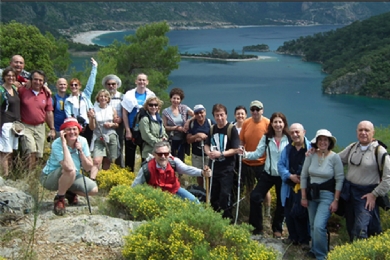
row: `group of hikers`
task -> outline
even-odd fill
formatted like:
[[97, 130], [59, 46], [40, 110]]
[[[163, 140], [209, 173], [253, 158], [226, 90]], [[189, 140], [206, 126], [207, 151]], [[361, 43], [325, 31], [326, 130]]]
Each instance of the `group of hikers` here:
[[[185, 174], [196, 176], [198, 185], [206, 188], [208, 200], [215, 211], [220, 212], [233, 223], [234, 193], [239, 204], [240, 190], [250, 203], [249, 222], [254, 228], [253, 235], [264, 235], [263, 218], [271, 215], [271, 200], [270, 189], [275, 186], [276, 196], [276, 207], [272, 214], [272, 230], [274, 238], [282, 238], [283, 224], [287, 225], [288, 235], [282, 242], [300, 246], [310, 258], [325, 259], [328, 251], [327, 234], [327, 222], [332, 214], [343, 209], [347, 230], [351, 240], [365, 238], [382, 232], [378, 205], [385, 200], [390, 188], [390, 160], [385, 148], [374, 138], [374, 125], [365, 119], [357, 124], [357, 141], [338, 153], [332, 152], [337, 140], [328, 129], [319, 129], [313, 139], [308, 139], [303, 125], [299, 123], [289, 125], [284, 113], [274, 112], [269, 119], [263, 115], [264, 107], [262, 102], [255, 100], [249, 104], [250, 118], [244, 106], [237, 106], [234, 112], [235, 122], [227, 122], [227, 108], [222, 104], [215, 104], [211, 110], [212, 117], [207, 117], [206, 108], [199, 103], [192, 109], [182, 103], [185, 96], [183, 90], [174, 87], [169, 93], [171, 105], [161, 111], [163, 102], [147, 87], [149, 83], [147, 75], [141, 73], [136, 76], [135, 87], [124, 94], [118, 91], [123, 82], [117, 75], [106, 75], [102, 81], [102, 88], [95, 97], [91, 97], [94, 89], [98, 63], [91, 57], [92, 69], [84, 90], [78, 78], [69, 79], [59, 78], [56, 84], [56, 93], [52, 94], [46, 84], [47, 80], [44, 71], [36, 70], [29, 73], [24, 70], [24, 60], [21, 55], [11, 57], [10, 66], [2, 70], [1, 95], [1, 130], [0, 153], [2, 175], [7, 176], [12, 169], [12, 152], [17, 149], [19, 140], [29, 169], [34, 169], [37, 158], [42, 158], [45, 139], [52, 141], [50, 156], [42, 171], [40, 182], [47, 189], [57, 192], [54, 201], [54, 214], [65, 215], [65, 205], [78, 205], [78, 195], [85, 196], [98, 194], [97, 177], [100, 169], [109, 169], [111, 162], [134, 171], [137, 146], [140, 150], [142, 164], [132, 186], [145, 183], [199, 204], [198, 197], [180, 186], [178, 175]], [[185, 154], [191, 154], [192, 166], [184, 164]], [[50, 130], [46, 135], [45, 122]], [[81, 171], [89, 172], [89, 177], [84, 175]], [[348, 170], [344, 175], [345, 164]]]

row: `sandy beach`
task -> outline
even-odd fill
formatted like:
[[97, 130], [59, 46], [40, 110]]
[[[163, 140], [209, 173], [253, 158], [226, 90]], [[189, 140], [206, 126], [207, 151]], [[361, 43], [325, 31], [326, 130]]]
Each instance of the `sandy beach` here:
[[83, 44], [88, 45], [93, 44], [92, 40], [97, 37], [103, 34], [118, 32], [121, 32], [119, 31], [112, 31], [106, 30], [108, 31], [94, 31], [82, 32], [75, 35], [72, 38], [74, 42]]

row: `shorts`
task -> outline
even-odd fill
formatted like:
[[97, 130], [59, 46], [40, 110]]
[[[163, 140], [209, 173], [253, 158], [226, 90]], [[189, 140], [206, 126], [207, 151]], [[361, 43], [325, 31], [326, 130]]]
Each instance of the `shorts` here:
[[13, 151], [18, 149], [19, 138], [12, 129], [13, 122], [8, 122], [10, 123], [5, 123], [2, 125], [2, 129], [0, 141], [0, 152], [7, 153], [12, 153]]
[[43, 157], [43, 153], [46, 134], [45, 125], [45, 123], [44, 123], [37, 125], [31, 125], [23, 123], [25, 127], [24, 134], [21, 138], [22, 150], [25, 154], [36, 153], [36, 156], [40, 158]]
[[[62, 169], [61, 167], [57, 169], [48, 174], [42, 173], [40, 177], [40, 182], [44, 188], [45, 188], [52, 191], [57, 191], [58, 189], [58, 181], [62, 174]], [[77, 174], [75, 180], [71, 186], [68, 190], [73, 192], [80, 191], [84, 193], [86, 193], [84, 184], [83, 177], [81, 174]], [[96, 187], [97, 187], [97, 184], [89, 178], [85, 177], [86, 184], [87, 190], [88, 193]]]
[[[116, 159], [118, 156], [118, 144], [117, 135], [115, 134], [110, 134], [109, 136], [109, 140], [108, 147], [110, 155], [110, 160]], [[93, 157], [106, 157], [107, 155], [106, 147], [103, 141], [101, 141], [98, 137], [95, 141], [93, 151]]]
[[[192, 166], [197, 167], [195, 168], [203, 169], [202, 156], [200, 156], [192, 154]], [[204, 164], [205, 166], [209, 164], [209, 157], [205, 155], [204, 158]]]

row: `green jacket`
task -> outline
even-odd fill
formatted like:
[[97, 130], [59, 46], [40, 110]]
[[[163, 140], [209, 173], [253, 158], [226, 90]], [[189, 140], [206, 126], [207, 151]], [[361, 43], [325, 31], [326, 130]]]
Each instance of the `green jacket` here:
[[156, 143], [163, 140], [164, 137], [167, 141], [168, 139], [168, 135], [167, 135], [163, 124], [161, 118], [159, 114], [156, 114], [157, 118], [157, 121], [155, 120], [148, 114], [148, 116], [144, 116], [140, 121], [139, 123], [139, 127], [142, 139], [144, 140], [142, 151], [142, 158], [147, 158], [149, 153], [152, 154], [153, 148]]

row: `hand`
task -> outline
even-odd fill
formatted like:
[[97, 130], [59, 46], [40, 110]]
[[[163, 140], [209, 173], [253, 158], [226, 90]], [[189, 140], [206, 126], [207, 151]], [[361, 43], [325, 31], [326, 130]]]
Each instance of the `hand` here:
[[300, 183], [300, 176], [296, 174], [291, 174], [290, 177], [291, 181], [293, 181], [295, 183]]
[[206, 165], [205, 167], [204, 165], [203, 174], [206, 178], [207, 177], [211, 177], [212, 175], [211, 169]]
[[56, 135], [56, 133], [55, 129], [51, 129], [48, 135], [49, 138], [50, 136], [51, 140], [54, 140]]
[[94, 67], [97, 67], [98, 65], [97, 61], [93, 58], [91, 56], [91, 62]]
[[87, 116], [90, 118], [95, 118], [95, 113], [93, 109], [91, 107], [87, 113]]
[[82, 150], [82, 146], [81, 143], [77, 140], [75, 143], [75, 147], [81, 154]]
[[332, 213], [336, 212], [338, 208], [338, 201], [334, 200], [331, 204], [329, 208], [329, 209], [331, 212]]
[[308, 207], [308, 200], [306, 199], [301, 199], [301, 205], [306, 208]]
[[237, 152], [239, 155], [243, 155], [245, 151], [245, 150], [244, 146], [241, 146], [241, 144], [237, 150]]
[[63, 145], [67, 145], [66, 138], [65, 137], [66, 135], [64, 130], [61, 130], [60, 133], [60, 137]]
[[113, 124], [112, 122], [106, 122], [102, 125], [106, 128], [111, 128]]
[[130, 129], [129, 129], [127, 130], [126, 131], [126, 135], [125, 136], [126, 140], [131, 140], [132, 138], [132, 134]]
[[49, 95], [51, 96], [52, 94], [52, 92], [48, 86], [46, 82], [43, 86], [43, 88], [44, 92], [45, 92]]
[[376, 196], [372, 193], [368, 193], [366, 194], [360, 198], [362, 199], [366, 199], [365, 209], [368, 209], [370, 211], [374, 210], [376, 201]]
[[119, 124], [117, 125], [121, 124], [122, 120], [119, 116], [116, 116], [113, 121], [115, 121], [113, 122]]
[[219, 151], [211, 151], [209, 155], [209, 158], [213, 160], [217, 159], [217, 158], [221, 157], [222, 153]]
[[306, 158], [307, 157], [315, 153], [316, 151], [316, 149], [312, 147], [312, 148], [305, 153]]

